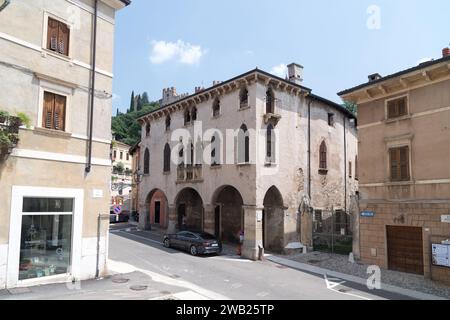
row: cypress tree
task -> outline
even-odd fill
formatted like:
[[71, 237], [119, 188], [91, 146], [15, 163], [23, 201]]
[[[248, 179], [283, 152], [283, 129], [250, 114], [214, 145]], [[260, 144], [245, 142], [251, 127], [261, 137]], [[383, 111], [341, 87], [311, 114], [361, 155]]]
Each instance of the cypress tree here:
[[130, 104], [130, 110], [133, 111], [134, 111], [135, 107], [135, 98], [134, 89], [132, 92]]

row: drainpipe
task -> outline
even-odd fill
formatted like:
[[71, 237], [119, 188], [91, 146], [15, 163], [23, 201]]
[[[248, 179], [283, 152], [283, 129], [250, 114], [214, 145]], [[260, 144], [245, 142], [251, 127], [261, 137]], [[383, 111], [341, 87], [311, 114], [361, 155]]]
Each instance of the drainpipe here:
[[0, 7], [0, 11], [2, 11], [4, 9], [10, 4], [11, 0], [5, 0], [4, 2]]
[[308, 196], [311, 203], [311, 110], [312, 98], [308, 103], [308, 152], [307, 150], [308, 156]]
[[92, 65], [91, 77], [90, 100], [90, 108], [89, 129], [88, 152], [88, 161], [85, 170], [86, 173], [90, 173], [92, 164], [92, 156], [93, 124], [94, 108], [95, 90], [96, 68], [96, 57], [97, 35], [97, 29], [98, 7], [98, 0], [95, 0], [95, 6], [93, 30], [93, 43], [92, 60], [93, 58]]
[[345, 114], [344, 115], [344, 126], [343, 124], [344, 132], [344, 211], [346, 215], [347, 213], [347, 153], [346, 134], [346, 119], [347, 121]]

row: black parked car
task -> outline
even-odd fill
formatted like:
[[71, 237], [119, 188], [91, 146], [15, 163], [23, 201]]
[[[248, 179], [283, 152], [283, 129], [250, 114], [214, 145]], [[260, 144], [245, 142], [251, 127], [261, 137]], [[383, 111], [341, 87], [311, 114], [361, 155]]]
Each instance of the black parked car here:
[[213, 235], [204, 232], [188, 231], [181, 231], [175, 234], [166, 234], [164, 237], [163, 243], [165, 247], [169, 248], [171, 247], [181, 249], [190, 252], [191, 255], [195, 256], [199, 254], [219, 254], [222, 250], [222, 245], [220, 241], [216, 239]]

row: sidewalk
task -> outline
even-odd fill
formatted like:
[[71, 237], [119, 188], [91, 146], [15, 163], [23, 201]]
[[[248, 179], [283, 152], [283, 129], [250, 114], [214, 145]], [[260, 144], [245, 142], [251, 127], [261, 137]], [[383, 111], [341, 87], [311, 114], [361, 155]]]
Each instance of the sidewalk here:
[[[310, 253], [287, 256], [274, 255], [268, 254], [265, 256], [267, 260], [295, 269], [325, 276], [325, 275], [342, 279], [364, 285], [366, 285], [368, 276], [367, 271], [368, 266], [361, 263], [350, 263], [347, 256], [315, 252]], [[424, 300], [445, 300], [450, 299], [450, 287], [436, 283], [421, 276], [408, 274], [389, 270], [381, 269], [381, 289], [414, 298]]]

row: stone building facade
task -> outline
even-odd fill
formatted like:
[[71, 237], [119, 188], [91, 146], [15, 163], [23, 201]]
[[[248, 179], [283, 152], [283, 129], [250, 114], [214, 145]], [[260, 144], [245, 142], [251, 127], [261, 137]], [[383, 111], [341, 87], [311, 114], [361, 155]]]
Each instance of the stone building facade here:
[[140, 148], [141, 171], [142, 177], [139, 187], [140, 225], [145, 229], [152, 222], [149, 218], [153, 209], [151, 205], [154, 195], [165, 196], [168, 232], [174, 232], [185, 223], [187, 228], [207, 231], [228, 242], [238, 242], [240, 230], [245, 232], [243, 255], [256, 260], [262, 247], [272, 251], [283, 251], [287, 244], [300, 242], [312, 248], [312, 229], [314, 209], [348, 211], [350, 200], [357, 188], [357, 181], [345, 174], [348, 165], [353, 166], [357, 153], [357, 142], [354, 116], [339, 105], [312, 94], [311, 90], [301, 85], [300, 66], [292, 64], [289, 69], [293, 76], [291, 81], [279, 78], [258, 69], [253, 70], [227, 81], [217, 83], [212, 87], [204, 89], [141, 117], [142, 133]]
[[[113, 48], [116, 11], [130, 4], [129, 0], [90, 0], [76, 1], [54, 0], [37, 1], [15, 0], [0, 12], [0, 109], [14, 115], [24, 113], [30, 120], [29, 126], [22, 125], [18, 130], [19, 143], [6, 153], [2, 152], [0, 163], [1, 206], [0, 211], [0, 289], [53, 282], [78, 280], [92, 278], [105, 272], [107, 255], [111, 161], [110, 157], [111, 129]], [[93, 60], [93, 38], [95, 26], [97, 31], [96, 60]], [[94, 95], [90, 95], [94, 64], [96, 69]], [[10, 122], [2, 120], [1, 127], [8, 127]], [[99, 219], [99, 214], [105, 214], [107, 221]], [[93, 120], [92, 131], [89, 118]]]
[[380, 267], [420, 274], [436, 280], [450, 282], [450, 263], [447, 267], [436, 265], [437, 259], [445, 261], [444, 254], [436, 251], [436, 245], [441, 246], [439, 251], [450, 250], [450, 246], [446, 246], [444, 241], [450, 238], [450, 58], [450, 49], [445, 49], [443, 57], [385, 77], [376, 74], [369, 76], [369, 82], [340, 93], [341, 98], [358, 104], [360, 208], [360, 254], [363, 261]]

